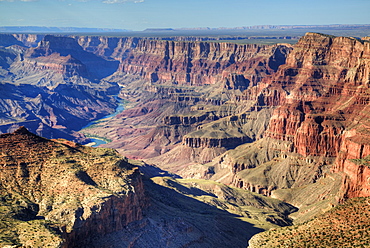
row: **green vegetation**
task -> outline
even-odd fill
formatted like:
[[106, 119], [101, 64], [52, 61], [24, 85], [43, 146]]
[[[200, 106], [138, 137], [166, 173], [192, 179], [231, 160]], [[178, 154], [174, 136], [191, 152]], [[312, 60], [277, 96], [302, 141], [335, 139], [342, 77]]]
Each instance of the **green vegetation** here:
[[[105, 148], [93, 148], [84, 146], [62, 139], [51, 141], [23, 131], [2, 137], [0, 150], [6, 151], [6, 156], [0, 156], [0, 162], [3, 166], [0, 175], [0, 247], [7, 245], [19, 247], [60, 247], [70, 232], [74, 231], [79, 220], [88, 220], [93, 212], [92, 206], [102, 205], [112, 197], [122, 198], [134, 190], [130, 178], [135, 171], [133, 167], [113, 149]], [[9, 157], [16, 158], [16, 160], [9, 160]]]
[[370, 155], [368, 156], [367, 156], [361, 159], [351, 159], [349, 160], [358, 165], [363, 165], [368, 167], [369, 169], [370, 167]]

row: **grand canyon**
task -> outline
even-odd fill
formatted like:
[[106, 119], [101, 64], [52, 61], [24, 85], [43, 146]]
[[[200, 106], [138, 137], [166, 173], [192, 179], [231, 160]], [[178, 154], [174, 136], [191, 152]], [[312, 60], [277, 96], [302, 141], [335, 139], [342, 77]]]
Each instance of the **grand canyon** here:
[[[0, 244], [4, 247], [307, 247], [369, 247], [370, 178], [370, 37], [355, 38], [308, 32], [294, 44], [280, 43], [270, 45], [194, 40], [188, 37], [174, 39], [76, 35], [0, 34], [0, 148], [1, 152], [0, 209]], [[100, 139], [106, 142], [95, 148], [85, 145]]]

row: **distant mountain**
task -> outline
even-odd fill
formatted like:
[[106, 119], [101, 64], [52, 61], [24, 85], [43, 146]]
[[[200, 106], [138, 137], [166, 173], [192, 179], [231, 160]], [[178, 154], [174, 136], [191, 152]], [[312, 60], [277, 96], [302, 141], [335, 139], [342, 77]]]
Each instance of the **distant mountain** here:
[[189, 28], [185, 28], [173, 29], [176, 30], [224, 30], [247, 29], [245, 30], [254, 29], [261, 30], [261, 29], [265, 30], [294, 29], [327, 29], [325, 28], [332, 29], [345, 29], [350, 28], [348, 29], [365, 28], [370, 28], [370, 24], [333, 24], [329, 25], [256, 25], [252, 26], [232, 27], [223, 27], [213, 28], [205, 27]]
[[121, 29], [97, 28], [89, 28], [67, 27], [49, 27], [29, 26], [4, 26], [0, 27], [0, 32], [7, 33], [82, 33], [90, 33], [121, 32], [126, 32], [131, 30]]
[[[321, 29], [325, 28], [334, 29], [340, 28], [338, 29], [348, 28], [352, 28], [350, 29], [357, 28], [369, 28], [370, 24], [332, 24], [330, 25], [264, 25], [246, 26], [242, 27], [232, 28], [231, 29]], [[230, 28], [217, 28], [220, 29], [228, 29]]]
[[149, 32], [147, 31], [155, 32], [170, 31], [174, 31], [174, 29], [170, 28], [147, 28], [149, 29], [145, 29], [144, 32]]

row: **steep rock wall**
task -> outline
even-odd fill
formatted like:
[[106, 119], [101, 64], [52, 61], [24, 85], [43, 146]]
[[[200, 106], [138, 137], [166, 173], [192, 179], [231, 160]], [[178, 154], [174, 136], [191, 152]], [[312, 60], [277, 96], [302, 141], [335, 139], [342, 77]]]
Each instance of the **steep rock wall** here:
[[[266, 47], [254, 45], [246, 45], [242, 46], [234, 44], [220, 43], [198, 43], [159, 41], [140, 40], [135, 50], [130, 55], [128, 59], [121, 62], [120, 70], [132, 74], [138, 74], [154, 82], [166, 82], [175, 83], [183, 85], [195, 85], [214, 84], [220, 82], [224, 82], [228, 88], [233, 88], [246, 89], [251, 84], [257, 83], [265, 75], [274, 72], [268, 65], [270, 56], [265, 56], [277, 53], [286, 53], [286, 47]], [[252, 79], [248, 74], [249, 71], [256, 71]], [[284, 64], [284, 56], [283, 56], [276, 63]], [[238, 74], [238, 76], [233, 75]]]
[[79, 37], [78, 40], [80, 45], [88, 51], [92, 51], [97, 54], [111, 57], [120, 61], [119, 71], [134, 75], [138, 75], [154, 83], [164, 83], [186, 85], [203, 85], [208, 84], [223, 83], [225, 88], [245, 90], [248, 86], [257, 84], [263, 77], [276, 71], [280, 65], [285, 63], [285, 56], [292, 48], [282, 45], [271, 46], [257, 45], [242, 45], [227, 43], [167, 41], [142, 39], [138, 38], [115, 38], [93, 37]]
[[[264, 137], [291, 142], [291, 151], [305, 157], [313, 156], [314, 161], [319, 161], [318, 157], [337, 158], [333, 171], [338, 172], [346, 172], [349, 177], [349, 187], [348, 196], [368, 195], [368, 185], [365, 181], [367, 177], [367, 167], [362, 165], [354, 165], [353, 159], [363, 159], [369, 154], [361, 152], [365, 149], [367, 142], [366, 133], [368, 129], [368, 103], [370, 72], [370, 43], [366, 41], [352, 38], [338, 37], [312, 33], [308, 33], [295, 45], [293, 50], [288, 56], [285, 65], [280, 66], [278, 71], [273, 75], [264, 79], [260, 85], [246, 91], [242, 99], [256, 100], [258, 106], [278, 106], [274, 112]], [[352, 132], [358, 132], [354, 137], [348, 138]]]

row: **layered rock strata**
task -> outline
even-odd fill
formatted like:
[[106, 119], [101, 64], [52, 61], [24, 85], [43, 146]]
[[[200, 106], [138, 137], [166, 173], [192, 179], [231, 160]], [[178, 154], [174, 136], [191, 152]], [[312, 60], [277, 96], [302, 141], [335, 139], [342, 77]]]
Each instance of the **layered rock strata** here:
[[277, 140], [291, 143], [288, 152], [294, 153], [305, 158], [311, 157], [314, 164], [322, 163], [322, 158], [335, 160], [333, 172], [347, 172], [349, 187], [348, 196], [364, 196], [369, 194], [368, 186], [362, 178], [367, 176], [366, 167], [360, 163], [355, 164], [355, 159], [361, 160], [367, 157], [367, 112], [368, 105], [367, 96], [370, 92], [368, 88], [370, 76], [370, 42], [353, 38], [336, 37], [313, 33], [309, 33], [295, 45], [293, 50], [287, 58], [286, 64], [279, 67], [279, 69], [273, 76], [265, 78], [261, 84], [250, 90], [245, 92], [244, 99], [255, 100], [259, 106], [277, 106], [272, 116], [264, 136]]
[[[167, 110], [168, 115], [163, 117], [163, 128], [174, 127], [178, 130], [183, 127], [187, 128], [182, 137], [176, 136], [176, 143], [180, 140], [184, 151], [191, 157], [206, 156], [199, 149], [221, 149], [213, 155], [219, 155], [228, 149], [244, 143], [259, 139], [263, 136], [280, 147], [276, 154], [257, 161], [244, 155], [243, 159], [230, 158], [229, 176], [222, 179], [237, 186], [250, 188], [268, 195], [275, 189], [296, 187], [315, 182], [327, 173], [347, 171], [349, 187], [348, 195], [366, 195], [367, 187], [356, 182], [365, 182], [367, 166], [362, 164], [366, 159], [366, 137], [362, 136], [367, 128], [366, 120], [369, 73], [368, 63], [369, 41], [352, 38], [337, 37], [320, 34], [308, 33], [293, 47], [284, 64], [280, 63], [275, 64], [270, 61], [285, 61], [284, 56], [292, 48], [279, 46], [269, 47], [265, 46], [204, 43], [195, 43], [134, 39], [118, 39], [113, 42], [119, 49], [107, 50], [108, 40], [101, 39], [92, 46], [93, 38], [78, 41], [87, 49], [91, 49], [97, 54], [102, 54], [120, 59], [120, 71], [138, 76], [146, 81], [146, 89], [152, 93], [151, 97], [174, 100], [196, 113], [183, 112], [179, 115]], [[172, 89], [178, 87], [192, 87], [198, 85], [218, 85], [227, 90], [219, 90], [220, 108], [229, 109], [226, 115], [216, 115], [218, 111], [210, 112], [195, 92], [203, 92], [194, 88], [180, 92]], [[260, 171], [271, 171], [271, 175], [281, 170], [284, 179], [277, 182], [273, 179], [256, 184], [246, 178], [255, 174], [242, 171], [255, 170], [262, 164], [265, 169]], [[240, 116], [246, 113], [260, 113], [267, 109], [272, 112], [252, 125], [253, 121], [240, 122], [231, 120], [235, 116]], [[209, 177], [208, 171], [213, 171], [216, 175], [227, 167], [224, 162], [218, 162], [212, 167], [217, 171], [205, 169], [204, 173]], [[157, 156], [175, 148], [171, 146], [166, 149], [155, 148]], [[347, 151], [349, 142], [358, 146], [359, 152]], [[274, 153], [267, 151], [248, 156], [259, 157]], [[187, 160], [195, 162], [209, 162], [212, 156], [205, 160]], [[123, 153], [131, 149], [125, 143], [121, 143], [122, 148], [126, 146], [128, 150], [122, 149]], [[163, 161], [173, 161], [167, 155]], [[157, 86], [161, 85], [167, 85], [166, 90]], [[241, 94], [236, 94], [235, 89], [242, 90]], [[147, 144], [155, 140], [148, 137]], [[133, 94], [127, 89], [127, 95]], [[173, 155], [179, 153], [173, 149]], [[208, 92], [209, 96], [217, 95]], [[269, 169], [273, 164], [274, 170]]]
[[[79, 42], [84, 49], [103, 56], [107, 56], [120, 60], [120, 66], [118, 72], [110, 78], [124, 86], [122, 93], [125, 98], [140, 102], [134, 108], [125, 110], [113, 120], [103, 129], [99, 127], [86, 130], [90, 134], [107, 137], [113, 141], [110, 145], [129, 157], [134, 158], [149, 158], [164, 154], [171, 150], [180, 143], [185, 147], [193, 149], [210, 149], [213, 155], [201, 160], [208, 163], [212, 158], [227, 150], [254, 139], [256, 135], [240, 128], [246, 117], [240, 114], [241, 106], [235, 102], [244, 90], [258, 83], [264, 77], [275, 72], [279, 66], [285, 62], [285, 57], [292, 47], [284, 45], [267, 46], [261, 45], [247, 45], [207, 43], [197, 43], [151, 40], [131, 38], [114, 39], [90, 37], [80, 37]], [[214, 128], [216, 136], [209, 132], [207, 137], [199, 135], [202, 125], [217, 120], [226, 128], [230, 127], [234, 130], [227, 134]], [[229, 120], [230, 115], [234, 116]]]
[[229, 43], [197, 42], [169, 41], [134, 38], [83, 37], [78, 37], [79, 44], [87, 50], [99, 55], [114, 58], [120, 61], [119, 71], [133, 75], [137, 75], [156, 84], [197, 85], [215, 84], [222, 82], [227, 89], [239, 89], [244, 90], [250, 85], [255, 85], [265, 76], [270, 74], [277, 70], [280, 65], [285, 63], [286, 54], [292, 49], [284, 45], [267, 46], [261, 45], [241, 45]]

